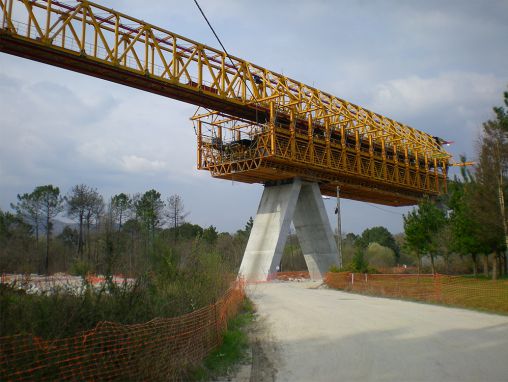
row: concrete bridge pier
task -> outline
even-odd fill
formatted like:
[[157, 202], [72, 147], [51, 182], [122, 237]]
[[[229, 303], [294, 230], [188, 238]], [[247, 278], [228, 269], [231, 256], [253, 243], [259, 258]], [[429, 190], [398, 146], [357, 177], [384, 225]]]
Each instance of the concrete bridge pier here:
[[311, 278], [315, 280], [321, 279], [331, 266], [339, 264], [337, 245], [336, 245], [320, 191], [317, 183], [303, 182], [296, 177], [291, 183], [273, 185], [266, 185], [262, 196], [240, 268], [239, 275], [250, 282], [267, 280], [270, 274], [274, 274], [282, 258], [284, 248], [292, 220], [295, 227], [297, 235]]

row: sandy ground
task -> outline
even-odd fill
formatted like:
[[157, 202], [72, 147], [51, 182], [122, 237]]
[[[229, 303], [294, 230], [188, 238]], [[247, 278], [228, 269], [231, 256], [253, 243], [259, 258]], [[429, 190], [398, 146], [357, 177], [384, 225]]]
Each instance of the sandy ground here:
[[257, 306], [260, 321], [258, 332], [254, 333], [253, 358], [250, 381], [438, 381], [508, 381], [508, 317], [481, 313], [473, 311], [350, 294], [324, 288], [319, 283], [305, 282], [275, 282], [250, 286], [248, 294]]

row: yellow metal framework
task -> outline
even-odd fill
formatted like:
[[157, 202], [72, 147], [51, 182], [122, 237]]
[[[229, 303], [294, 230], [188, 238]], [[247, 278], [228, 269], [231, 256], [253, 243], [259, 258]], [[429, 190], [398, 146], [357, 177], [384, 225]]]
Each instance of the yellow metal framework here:
[[280, 181], [297, 176], [319, 182], [323, 193], [333, 196], [337, 185], [345, 197], [391, 205], [415, 204], [423, 195], [436, 195], [446, 188], [446, 171], [450, 155], [441, 147], [439, 139], [317, 89], [207, 46], [94, 3], [81, 0], [72, 4], [49, 0], [0, 0], [0, 51], [39, 61], [105, 79], [207, 108], [211, 112], [194, 117], [198, 132], [198, 168], [209, 170], [216, 177], [248, 182]]

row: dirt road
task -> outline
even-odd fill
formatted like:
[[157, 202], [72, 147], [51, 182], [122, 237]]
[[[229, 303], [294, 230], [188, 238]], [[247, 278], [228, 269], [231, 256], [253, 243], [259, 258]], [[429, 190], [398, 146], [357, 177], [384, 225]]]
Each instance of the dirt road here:
[[[249, 287], [249, 295], [257, 306], [259, 315], [268, 331], [264, 357], [270, 358], [269, 367], [273, 367], [276, 381], [456, 381], [508, 381], [508, 317], [445, 307], [349, 294], [329, 289], [317, 289], [319, 283], [303, 282], [262, 284]], [[251, 382], [256, 374], [254, 362]], [[276, 343], [276, 352], [271, 349]]]

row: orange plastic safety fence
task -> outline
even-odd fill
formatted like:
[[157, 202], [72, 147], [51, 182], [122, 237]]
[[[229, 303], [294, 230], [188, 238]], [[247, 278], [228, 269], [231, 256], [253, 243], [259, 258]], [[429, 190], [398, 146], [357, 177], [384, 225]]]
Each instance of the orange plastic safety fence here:
[[504, 280], [496, 281], [458, 276], [401, 274], [368, 274], [346, 273], [330, 273], [325, 276], [325, 283], [332, 288], [377, 296], [383, 296], [415, 300], [491, 311], [508, 313], [508, 281]]
[[279, 272], [275, 274], [275, 278], [278, 280], [289, 281], [294, 280], [309, 279], [310, 277], [309, 272], [307, 271], [290, 271], [288, 272]]
[[184, 379], [190, 367], [197, 364], [213, 349], [220, 345], [229, 318], [235, 315], [244, 297], [243, 282], [237, 281], [216, 303], [182, 316], [171, 318], [157, 318], [149, 322], [141, 324], [126, 325], [110, 322], [101, 322], [94, 329], [69, 338], [46, 340], [28, 335], [0, 337], [0, 375], [2, 380], [16, 381], [33, 380], [45, 381], [82, 380], [157, 380], [171, 381]]

